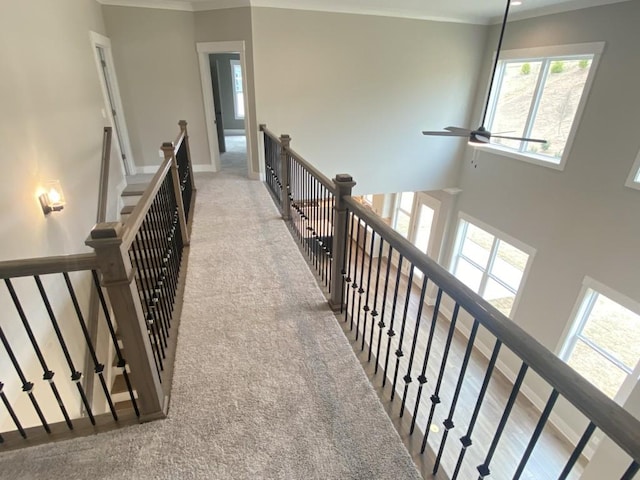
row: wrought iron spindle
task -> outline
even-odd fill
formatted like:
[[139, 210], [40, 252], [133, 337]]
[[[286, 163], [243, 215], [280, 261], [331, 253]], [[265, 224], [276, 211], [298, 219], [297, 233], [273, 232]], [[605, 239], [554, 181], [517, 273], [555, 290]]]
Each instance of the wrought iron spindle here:
[[460, 471], [467, 450], [472, 444], [472, 436], [483, 401], [501, 348], [502, 344], [499, 340], [496, 340], [489, 363], [487, 367], [482, 385], [466, 432], [464, 436], [459, 439], [462, 445], [451, 480], [456, 480]]
[[104, 364], [100, 363], [95, 350], [89, 333], [86, 326], [85, 320], [79, 305], [76, 294], [69, 276], [68, 272], [63, 272], [64, 279], [78, 319], [83, 335], [94, 365], [94, 371], [98, 377], [110, 410], [115, 421], [117, 421], [118, 417], [108, 388], [104, 376]]
[[43, 427], [47, 433], [51, 433], [50, 428], [36, 399], [33, 393], [34, 384], [28, 381], [24, 374], [24, 373], [18, 362], [12, 349], [1, 327], [0, 328], [0, 340], [3, 344], [8, 355], [22, 384], [22, 389], [28, 396], [38, 416]]
[[[383, 250], [384, 241], [381, 236], [379, 239], [379, 248], [378, 255], [375, 278], [374, 296], [373, 303], [373, 308], [371, 312], [371, 325], [369, 343], [368, 357], [367, 361], [370, 362], [372, 355], [373, 343], [376, 317], [377, 318], [379, 314], [377, 310], [378, 293], [379, 287], [379, 283], [381, 275], [381, 265]], [[374, 239], [375, 237], [375, 230], [374, 232]], [[373, 245], [373, 239], [372, 242]]]
[[559, 396], [559, 392], [552, 388], [552, 391], [529, 442], [513, 477], [513, 480], [518, 480], [521, 476], [540, 436], [544, 427]]
[[71, 380], [75, 383], [90, 420], [93, 425], [95, 425], [95, 419], [82, 385], [81, 383], [82, 373], [76, 369], [65, 341], [45, 290], [39, 276], [35, 274], [34, 279], [42, 298], [44, 304], [57, 337], [59, 345], [62, 350], [70, 370], [71, 376]]
[[[437, 295], [432, 317], [427, 344], [423, 359], [423, 363], [421, 372], [417, 379], [419, 383], [410, 430], [410, 435], [412, 435], [414, 431], [417, 419], [423, 387], [427, 382], [426, 374], [430, 357], [431, 350], [433, 343], [434, 335], [436, 330], [439, 313], [440, 304], [443, 292], [439, 287]], [[428, 424], [426, 428], [430, 428]]]
[[584, 449], [588, 443], [596, 429], [596, 425], [592, 422], [590, 422], [582, 436], [575, 447], [563, 470], [557, 480], [566, 480], [576, 463], [579, 459]]
[[345, 307], [344, 306], [345, 324], [348, 320], [349, 302], [350, 285], [353, 281], [354, 274], [353, 270], [352, 258], [354, 246], [353, 245], [353, 231], [356, 218], [354, 214], [347, 209], [347, 218], [350, 223], [349, 234], [347, 239], [348, 257], [346, 278], [344, 284], [344, 295], [345, 299], [344, 303]]
[[448, 357], [453, 337], [455, 330], [460, 307], [458, 303], [456, 303], [454, 309], [448, 333], [443, 352], [438, 376], [434, 392], [430, 398], [431, 402], [430, 412], [425, 430], [421, 448], [421, 453], [424, 453], [426, 447], [430, 429], [437, 406], [441, 403], [441, 400], [439, 394], [447, 364]]
[[32, 346], [37, 357], [43, 372], [43, 380], [47, 381], [58, 404], [62, 414], [69, 429], [73, 429], [73, 425], [63, 401], [53, 378], [55, 373], [50, 370], [33, 332], [16, 292], [10, 279], [6, 278], [5, 281], [6, 286]]
[[401, 324], [400, 335], [398, 342], [398, 347], [395, 353], [396, 357], [396, 364], [393, 377], [393, 385], [391, 393], [391, 401], [395, 398], [398, 374], [399, 372], [401, 359], [404, 357], [403, 345], [406, 323], [411, 295], [414, 271], [414, 265], [411, 263], [407, 286], [407, 290], [405, 298], [405, 302]]
[[[367, 284], [365, 300], [365, 305], [363, 308], [364, 313], [362, 334], [361, 351], [364, 351], [366, 333], [367, 329], [368, 317], [369, 312], [371, 309], [369, 305], [371, 286], [371, 281], [373, 258], [375, 238], [376, 236], [375, 232], [372, 228], [370, 246], [368, 267], [367, 280]], [[363, 253], [365, 249], [363, 244]]]
[[363, 233], [362, 247], [359, 241], [357, 242], [361, 255], [361, 263], [358, 293], [358, 302], [355, 340], [358, 341], [360, 330], [360, 322], [362, 307], [363, 294], [365, 293], [364, 284], [365, 258], [365, 254], [367, 242], [367, 235], [368, 231], [366, 222], [363, 223], [362, 220], [359, 220], [359, 233], [361, 229]]
[[[359, 286], [357, 282], [358, 280], [358, 261], [360, 250], [360, 242], [361, 222], [360, 218], [357, 218], [356, 228], [357, 228], [355, 245], [354, 270], [353, 281], [351, 286], [352, 294], [350, 322], [350, 331], [353, 331], [355, 310], [356, 296], [357, 290]], [[353, 242], [353, 238], [351, 241]]]
[[405, 376], [403, 378], [405, 385], [400, 410], [399, 416], [402, 417], [404, 413], [405, 404], [406, 402], [410, 383], [412, 382], [411, 372], [415, 355], [416, 347], [419, 334], [423, 308], [428, 282], [428, 277], [424, 275], [420, 294], [420, 298], [415, 323], [411, 349], [406, 372]]
[[[378, 323], [378, 339], [376, 351], [376, 360], [374, 372], [374, 375], [377, 375], [378, 370], [380, 363], [380, 353], [382, 342], [382, 337], [384, 329], [386, 325], [384, 321], [386, 310], [386, 306], [390, 274], [390, 269], [394, 250], [390, 243], [389, 245], [384, 288], [380, 320]], [[385, 380], [383, 377], [383, 383]]]
[[[26, 433], [19, 420], [7, 397], [3, 390], [4, 388], [4, 383], [0, 381], [0, 399], [1, 399], [21, 436], [26, 439], [27, 437]], [[4, 442], [4, 440], [0, 440], [0, 444]]]
[[[385, 356], [384, 371], [383, 381], [382, 386], [384, 387], [386, 384], [388, 364], [391, 350], [391, 345], [393, 337], [397, 334], [393, 331], [395, 318], [398, 295], [401, 277], [402, 266], [404, 257], [401, 253], [399, 256], [393, 300], [391, 312], [391, 317], [388, 331], [387, 333], [388, 337], [387, 348]], [[393, 389], [391, 394], [393, 397]], [[391, 257], [388, 261], [391, 262]]]
[[501, 418], [491, 443], [483, 464], [479, 465], [477, 468], [479, 475], [478, 480], [481, 480], [490, 475], [490, 464], [509, 417], [514, 405], [528, 369], [528, 365], [523, 362], [513, 386]]
[[465, 377], [466, 371], [474, 346], [475, 340], [479, 326], [477, 319], [474, 319], [472, 329], [470, 334], [460, 370], [454, 394], [450, 407], [448, 415], [443, 424], [445, 428], [434, 466], [433, 472], [434, 476], [438, 471], [448, 436], [449, 432], [455, 427], [454, 419], [457, 403]]
[[[173, 306], [172, 301], [170, 283], [160, 263], [156, 257], [154, 285], [159, 295], [163, 321], [163, 332], [166, 342], [170, 334], [170, 330]], [[158, 222], [170, 216], [170, 205], [168, 195], [168, 187], [165, 182], [162, 189], [162, 195], [158, 195], [158, 203], [152, 206], [152, 210]], [[158, 238], [162, 244], [169, 245], [173, 241], [171, 228], [162, 227], [169, 223], [164, 220], [162, 224], [158, 224], [157, 231]]]
[[139, 418], [140, 414], [135, 397], [134, 392], [127, 370], [126, 371], [127, 364], [126, 360], [123, 356], [118, 341], [112, 320], [109, 311], [100, 283], [97, 272], [92, 269], [92, 275], [102, 310], [116, 354], [117, 360], [117, 364], [116, 366], [122, 370], [122, 374], [125, 381], [136, 416]]

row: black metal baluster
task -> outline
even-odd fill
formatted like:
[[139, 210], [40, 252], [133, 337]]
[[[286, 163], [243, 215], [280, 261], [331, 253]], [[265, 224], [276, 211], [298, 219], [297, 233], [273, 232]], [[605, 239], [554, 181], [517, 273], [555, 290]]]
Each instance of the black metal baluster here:
[[640, 465], [637, 461], [633, 461], [621, 478], [621, 480], [632, 480], [635, 476], [640, 470]]
[[448, 415], [443, 424], [445, 428], [437, 456], [434, 466], [433, 472], [434, 476], [438, 471], [448, 436], [449, 433], [455, 426], [453, 419], [455, 412], [459, 396], [465, 377], [466, 372], [473, 348], [479, 325], [478, 319], [474, 319], [473, 325], [470, 334], [460, 370], [456, 386]]
[[481, 480], [490, 475], [490, 463], [492, 459], [511, 412], [528, 369], [528, 365], [523, 362], [513, 386], [511, 392], [495, 434], [488, 451], [483, 464], [479, 465], [477, 468], [479, 475], [478, 479]]
[[[346, 248], [348, 248], [348, 257], [346, 278], [344, 284], [344, 304], [345, 324], [348, 320], [349, 300], [350, 285], [353, 281], [352, 276], [352, 267], [353, 241], [353, 231], [356, 220], [355, 214], [347, 209], [347, 219], [350, 223], [349, 235], [345, 241], [347, 244]], [[345, 251], [345, 259], [347, 255]]]
[[[419, 384], [410, 430], [410, 435], [412, 435], [414, 431], [417, 419], [423, 387], [427, 382], [426, 374], [435, 332], [439, 313], [439, 309], [443, 291], [439, 287], [437, 295], [433, 313], [426, 350], [425, 351], [421, 373], [417, 379]], [[426, 428], [430, 428], [428, 424]]]
[[10, 279], [6, 278], [5, 283], [25, 330], [43, 371], [43, 380], [48, 382], [54, 396], [69, 429], [73, 429], [73, 425], [69, 416], [66, 408], [55, 383], [53, 379], [55, 373], [50, 370], [40, 348], [24, 311]]
[[420, 326], [428, 282], [428, 277], [423, 274], [423, 284], [422, 284], [419, 302], [414, 329], [414, 333], [412, 341], [412, 345], [409, 359], [405, 376], [403, 378], [405, 384], [399, 416], [403, 417], [404, 410], [409, 389], [409, 385], [412, 381], [411, 374], [411, 369], [412, 369]]
[[331, 279], [333, 276], [334, 269], [340, 268], [340, 266], [334, 264], [334, 260], [333, 243], [333, 239], [335, 235], [335, 196], [332, 191], [330, 195], [329, 210], [329, 214], [330, 222], [329, 229], [330, 235], [328, 238], [328, 243], [327, 245], [329, 262], [328, 283], [329, 293], [331, 293], [331, 289], [332, 285]]
[[[393, 297], [393, 301], [389, 328], [387, 333], [388, 337], [387, 348], [385, 356], [384, 373], [383, 382], [382, 386], [384, 387], [386, 383], [389, 357], [390, 355], [392, 340], [396, 333], [393, 329], [395, 317], [401, 274], [403, 260], [404, 256], [400, 253], [398, 263], [395, 286]], [[391, 262], [391, 257], [388, 261]]]
[[596, 425], [594, 423], [590, 422], [582, 436], [573, 451], [568, 461], [563, 470], [557, 480], [566, 480], [576, 463], [579, 459], [583, 451], [596, 429]]
[[153, 303], [151, 298], [150, 289], [147, 277], [143, 275], [144, 264], [141, 257], [154, 255], [149, 246], [146, 250], [140, 243], [144, 243], [141, 232], [138, 232], [132, 244], [131, 252], [133, 252], [134, 260], [138, 273], [140, 283], [138, 284], [140, 300], [143, 306], [143, 312], [147, 324], [148, 334], [154, 355], [154, 359], [159, 376], [163, 369], [162, 356], [160, 352], [162, 344], [158, 337], [157, 330], [157, 323], [152, 308]]
[[[168, 347], [168, 341], [171, 317], [171, 300], [162, 287], [164, 286], [162, 269], [157, 257], [153, 256], [152, 269], [153, 276], [151, 279], [153, 291], [152, 301], [153, 305], [159, 325], [159, 332], [161, 333], [164, 347]], [[168, 209], [168, 189], [165, 181], [162, 185], [147, 215], [148, 235], [154, 237], [160, 248], [168, 248], [169, 240], [171, 234], [169, 229], [164, 228], [165, 224], [162, 220], [163, 215]], [[149, 229], [149, 224], [154, 226]], [[166, 179], [169, 179], [168, 174]]]
[[93, 361], [95, 374], [97, 374], [107, 401], [114, 420], [118, 421], [118, 417], [114, 407], [110, 393], [103, 375], [104, 371], [104, 365], [99, 362], [88, 331], [86, 325], [84, 317], [82, 313], [72, 284], [69, 276], [67, 272], [63, 272], [63, 275], [81, 328], [88, 348]]
[[351, 310], [350, 331], [353, 331], [356, 297], [356, 291], [359, 286], [357, 282], [358, 272], [358, 263], [360, 244], [361, 220], [358, 216], [356, 222], [354, 218], [354, 223], [357, 223], [356, 242], [354, 247], [355, 249], [354, 268], [353, 281], [351, 287], [352, 293]]
[[488, 386], [502, 345], [502, 341], [496, 340], [494, 347], [484, 378], [469, 424], [468, 428], [464, 436], [459, 439], [462, 445], [460, 453], [452, 476], [452, 480], [456, 480], [457, 478], [467, 450], [472, 444], [472, 438], [471, 438]]
[[404, 336], [409, 304], [410, 303], [412, 286], [414, 271], [414, 265], [411, 263], [407, 286], [407, 290], [401, 325], [400, 336], [398, 342], [398, 348], [395, 353], [396, 357], [396, 364], [393, 377], [393, 385], [391, 393], [391, 400], [393, 401], [395, 395], [397, 383], [397, 379], [400, 366], [401, 358], [404, 357], [403, 346]]
[[513, 480], [518, 480], [521, 476], [541, 434], [560, 393], [553, 389], [542, 413], [531, 438], [526, 448], [522, 458], [514, 475]]
[[[357, 344], [360, 332], [360, 322], [362, 307], [362, 297], [365, 292], [364, 285], [365, 255], [367, 240], [367, 224], [365, 220], [360, 220], [365, 224], [359, 223], [359, 231], [362, 229], [363, 233], [362, 248], [358, 240], [358, 248], [361, 249], [361, 259], [360, 278], [359, 280], [360, 284], [358, 290], [358, 306], [357, 310], [356, 331], [356, 335], [355, 339]], [[364, 339], [364, 333], [363, 336]]]
[[[369, 342], [368, 361], [370, 363], [372, 355], [374, 332], [375, 326], [375, 321], [379, 314], [377, 310], [378, 292], [379, 288], [379, 284], [381, 273], [381, 265], [384, 241], [380, 235], [379, 243], [379, 247], [377, 265], [376, 269], [374, 295], [373, 305], [373, 309], [371, 313], [371, 325]], [[374, 233], [375, 236], [375, 230]]]
[[[3, 390], [4, 386], [4, 382], [0, 382], [0, 398], [4, 404], [16, 427], [22, 437], [26, 439], [27, 437], [26, 433], [19, 420], [7, 397]], [[3, 439], [0, 443], [3, 443]]]
[[390, 274], [390, 268], [392, 261], [393, 251], [393, 247], [389, 244], [384, 288], [382, 304], [381, 311], [381, 316], [380, 320], [378, 324], [379, 329], [378, 334], [378, 340], [376, 352], [376, 362], [374, 371], [374, 375], [377, 375], [378, 370], [380, 363], [380, 351], [382, 343], [382, 339], [383, 331], [386, 325], [384, 321], [386, 310], [386, 306], [389, 282]]
[[39, 276], [35, 274], [34, 278], [55, 332], [71, 373], [71, 380], [75, 383], [90, 420], [93, 425], [95, 425], [95, 419], [81, 383], [82, 373], [78, 371], [75, 367], [53, 311], [47, 295]]
[[43, 427], [47, 433], [51, 433], [50, 428], [33, 393], [34, 384], [28, 381], [25, 376], [1, 327], [0, 328], [0, 340], [3, 344], [7, 353], [22, 384], [22, 390], [28, 395], [33, 406], [40, 420]]
[[[365, 343], [365, 338], [367, 329], [368, 313], [371, 310], [369, 306], [369, 302], [371, 287], [371, 280], [373, 257], [374, 250], [374, 246], [376, 235], [374, 230], [372, 229], [370, 246], [368, 267], [367, 282], [366, 294], [365, 299], [365, 305], [363, 309], [364, 313], [362, 334], [361, 351], [365, 350], [364, 349]], [[363, 246], [363, 253], [364, 251], [364, 244]], [[373, 330], [373, 325], [371, 326], [372, 330]]]
[[454, 309], [443, 353], [438, 376], [434, 392], [430, 398], [432, 403], [427, 423], [425, 430], [421, 448], [421, 453], [423, 453], [426, 447], [430, 429], [437, 406], [441, 403], [439, 393], [442, 383], [447, 365], [448, 356], [456, 325], [459, 312], [459, 304], [456, 302]]
[[137, 417], [139, 417], [140, 413], [137, 404], [134, 393], [126, 367], [127, 363], [122, 354], [111, 318], [109, 311], [100, 283], [97, 272], [92, 269], [92, 274], [94, 281], [94, 283], [103, 312], [104, 317], [112, 340], [118, 361], [116, 366], [122, 369], [122, 373], [128, 390], [133, 407]]

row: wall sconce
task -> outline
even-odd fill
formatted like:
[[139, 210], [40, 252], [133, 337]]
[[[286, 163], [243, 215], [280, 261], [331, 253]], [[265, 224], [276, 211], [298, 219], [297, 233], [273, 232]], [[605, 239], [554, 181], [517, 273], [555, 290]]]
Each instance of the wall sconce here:
[[44, 214], [46, 215], [54, 211], [59, 211], [63, 209], [65, 204], [65, 199], [59, 180], [47, 182], [44, 187], [45, 192], [38, 196]]

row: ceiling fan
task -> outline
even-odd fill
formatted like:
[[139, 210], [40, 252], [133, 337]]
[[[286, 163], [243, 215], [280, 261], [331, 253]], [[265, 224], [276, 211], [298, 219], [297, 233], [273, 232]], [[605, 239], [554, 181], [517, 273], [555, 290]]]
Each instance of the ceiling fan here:
[[512, 0], [507, 0], [506, 9], [504, 15], [491, 77], [489, 90], [484, 107], [481, 125], [475, 130], [464, 128], [450, 126], [445, 128], [444, 131], [422, 131], [423, 135], [434, 136], [467, 137], [470, 145], [480, 146], [485, 145], [490, 143], [491, 138], [496, 138], [529, 142], [547, 143], [547, 140], [509, 136], [505, 136], [501, 134], [493, 134], [485, 128], [485, 123], [491, 97], [491, 92], [496, 74], [506, 26], [509, 10]]

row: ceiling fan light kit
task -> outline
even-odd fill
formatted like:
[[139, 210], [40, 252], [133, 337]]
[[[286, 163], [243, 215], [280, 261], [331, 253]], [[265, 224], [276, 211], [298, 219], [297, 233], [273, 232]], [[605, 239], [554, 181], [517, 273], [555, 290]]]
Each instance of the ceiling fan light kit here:
[[522, 3], [512, 0], [507, 0], [506, 7], [503, 19], [490, 81], [489, 89], [484, 107], [481, 125], [475, 130], [457, 127], [447, 127], [442, 131], [422, 131], [423, 135], [434, 136], [468, 137], [468, 144], [476, 147], [489, 145], [492, 137], [513, 140], [528, 142], [547, 143], [546, 140], [529, 138], [497, 135], [492, 135], [490, 131], [486, 129], [485, 124], [488, 112], [491, 95], [499, 61], [510, 5], [519, 5]]

